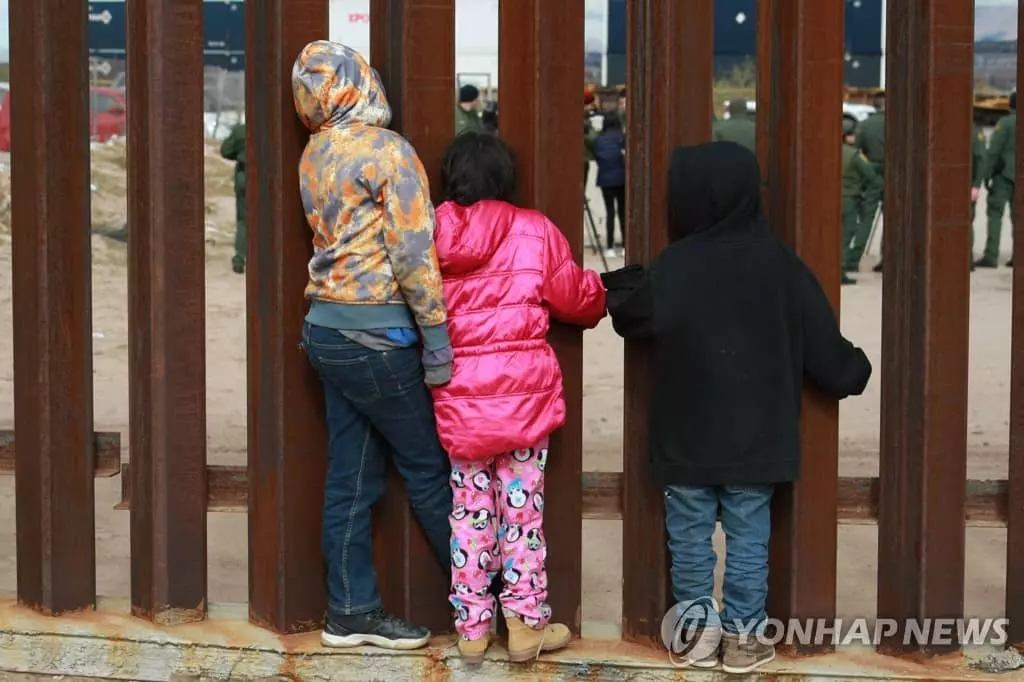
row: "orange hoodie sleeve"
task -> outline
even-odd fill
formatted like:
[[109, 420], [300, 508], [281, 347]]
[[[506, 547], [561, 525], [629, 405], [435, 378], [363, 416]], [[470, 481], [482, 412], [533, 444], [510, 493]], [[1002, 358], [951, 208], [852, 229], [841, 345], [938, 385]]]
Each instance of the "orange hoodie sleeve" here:
[[562, 232], [550, 220], [545, 220], [544, 278], [543, 297], [553, 317], [562, 322], [589, 328], [595, 327], [606, 314], [606, 291], [597, 272], [583, 269], [575, 262], [570, 245]]

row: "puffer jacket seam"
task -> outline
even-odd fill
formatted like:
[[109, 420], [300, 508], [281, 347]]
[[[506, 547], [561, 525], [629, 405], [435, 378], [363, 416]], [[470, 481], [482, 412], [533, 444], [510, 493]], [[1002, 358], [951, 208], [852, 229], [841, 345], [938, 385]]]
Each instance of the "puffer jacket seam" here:
[[557, 383], [551, 386], [524, 392], [518, 392], [514, 393], [508, 392], [502, 392], [483, 394], [475, 392], [473, 395], [438, 397], [433, 398], [435, 403], [464, 401], [469, 400], [477, 400], [482, 398], [507, 397], [527, 397], [542, 394], [546, 394], [561, 388]]

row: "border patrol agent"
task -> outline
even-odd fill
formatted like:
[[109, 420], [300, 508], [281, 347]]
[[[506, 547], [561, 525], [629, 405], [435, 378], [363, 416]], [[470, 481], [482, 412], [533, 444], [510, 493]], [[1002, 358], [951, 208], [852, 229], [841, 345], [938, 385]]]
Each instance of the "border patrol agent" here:
[[[875, 183], [865, 194], [860, 217], [869, 235], [877, 212], [884, 199], [885, 132], [885, 92], [880, 92], [873, 98], [876, 111], [860, 124], [856, 140], [856, 146], [868, 160], [876, 176]], [[880, 260], [872, 271], [882, 272], [882, 264]]]
[[848, 285], [857, 283], [847, 273], [859, 271], [859, 265], [867, 243], [871, 228], [871, 223], [864, 220], [862, 211], [865, 201], [873, 198], [871, 194], [877, 183], [877, 176], [871, 164], [863, 153], [856, 147], [856, 123], [849, 119], [843, 118], [842, 172], [842, 285]]
[[222, 157], [228, 160], [235, 161], [234, 186], [236, 201], [236, 221], [235, 252], [232, 262], [232, 267], [235, 273], [243, 274], [245, 270], [247, 251], [247, 233], [246, 220], [247, 216], [246, 193], [246, 140], [244, 124], [240, 123], [233, 127], [229, 135], [222, 143], [220, 151]]
[[[987, 210], [987, 236], [983, 257], [973, 265], [984, 268], [998, 268], [998, 261], [1003, 215], [1008, 204], [1010, 208], [1011, 227], [1013, 223], [1013, 198], [1015, 185], [1016, 105], [1016, 91], [1010, 95], [1010, 112], [997, 123], [991, 138], [985, 159], [983, 175], [988, 187]], [[1012, 259], [1007, 265], [1012, 267]]]
[[971, 269], [974, 270], [973, 251], [975, 235], [974, 230], [974, 224], [976, 216], [976, 206], [981, 187], [984, 181], [983, 175], [987, 146], [985, 134], [981, 126], [975, 124], [972, 133], [972, 164], [971, 168], [972, 176], [971, 201], [971, 227], [970, 231]]

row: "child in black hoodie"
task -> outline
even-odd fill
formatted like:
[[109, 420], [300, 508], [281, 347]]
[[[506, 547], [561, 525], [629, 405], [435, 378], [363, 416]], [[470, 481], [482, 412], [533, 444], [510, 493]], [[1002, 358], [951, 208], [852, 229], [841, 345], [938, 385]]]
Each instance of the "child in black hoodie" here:
[[[603, 276], [615, 332], [628, 339], [651, 339], [656, 368], [649, 431], [649, 454], [652, 467], [664, 490], [674, 597], [681, 603], [712, 599], [716, 560], [711, 541], [720, 507], [727, 546], [722, 622], [722, 662], [726, 672], [746, 672], [774, 659], [774, 648], [754, 635], [762, 631], [765, 620], [772, 485], [794, 481], [799, 476], [801, 396], [805, 378], [824, 393], [837, 399], [862, 393], [873, 370], [865, 354], [842, 337], [831, 305], [811, 270], [771, 231], [762, 214], [759, 168], [754, 154], [734, 143], [718, 142], [675, 149], [670, 168], [670, 245], [645, 269], [634, 265]], [[718, 652], [688, 662], [700, 667], [715, 667]]]

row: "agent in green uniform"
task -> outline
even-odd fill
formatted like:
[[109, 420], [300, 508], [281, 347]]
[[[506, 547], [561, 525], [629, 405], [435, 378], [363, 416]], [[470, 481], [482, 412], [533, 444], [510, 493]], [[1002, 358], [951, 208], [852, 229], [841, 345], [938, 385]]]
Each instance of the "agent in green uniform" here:
[[983, 174], [987, 147], [985, 135], [982, 128], [975, 123], [972, 134], [972, 163], [971, 167], [972, 175], [971, 200], [971, 227], [970, 232], [971, 270], [975, 269], [973, 256], [974, 236], [974, 223], [976, 215], [976, 204], [983, 181]]
[[975, 267], [990, 268], [998, 267], [998, 260], [1003, 214], [1008, 204], [1010, 208], [1011, 226], [1013, 215], [1013, 197], [1015, 185], [1016, 101], [1016, 91], [1010, 95], [1010, 113], [999, 121], [994, 129], [986, 155], [982, 177], [986, 179], [988, 188], [987, 209], [987, 232], [986, 245], [982, 258], [975, 263]]
[[716, 123], [713, 128], [713, 141], [727, 141], [739, 144], [756, 154], [756, 124], [750, 119], [747, 107], [747, 100], [739, 98], [730, 101], [728, 106], [729, 118]]
[[847, 285], [857, 283], [847, 273], [859, 271], [859, 266], [872, 225], [862, 220], [862, 206], [865, 199], [869, 197], [876, 184], [877, 177], [870, 163], [864, 155], [856, 146], [856, 123], [849, 119], [843, 118], [842, 174], [842, 284]]
[[234, 186], [236, 198], [236, 220], [235, 253], [232, 260], [233, 271], [241, 275], [245, 270], [247, 251], [247, 237], [246, 220], [247, 216], [246, 201], [246, 140], [244, 124], [240, 123], [233, 127], [229, 135], [222, 143], [220, 151], [222, 157], [235, 162]]
[[459, 102], [455, 109], [455, 134], [457, 135], [469, 130], [482, 131], [484, 127], [480, 114], [480, 93], [478, 88], [470, 83], [461, 87], [459, 91]]
[[[876, 95], [873, 102], [876, 111], [860, 124], [857, 135], [856, 147], [868, 160], [876, 177], [874, 185], [866, 193], [862, 205], [860, 218], [869, 233], [874, 223], [876, 215], [884, 198], [885, 130], [885, 95], [883, 91]], [[882, 272], [882, 264], [880, 260], [872, 271]]]

